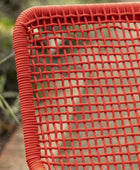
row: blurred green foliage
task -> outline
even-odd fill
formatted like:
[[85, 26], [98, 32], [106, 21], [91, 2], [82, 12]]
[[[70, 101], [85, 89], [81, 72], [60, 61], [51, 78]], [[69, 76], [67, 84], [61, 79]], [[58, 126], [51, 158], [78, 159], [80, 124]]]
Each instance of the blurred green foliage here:
[[3, 52], [7, 51], [7, 49], [11, 48], [12, 41], [11, 37], [10, 39], [8, 38], [12, 36], [12, 30], [14, 23], [15, 22], [6, 17], [2, 16], [1, 12], [0, 14], [0, 42], [1, 46], [0, 49], [0, 53], [5, 53]]
[[48, 0], [48, 5], [54, 5], [58, 4], [59, 5], [74, 4], [85, 4], [100, 3], [106, 3], [113, 2], [117, 2], [117, 0], [70, 0], [64, 1], [66, 0], [60, 0], [59, 2], [56, 0], [52, 0], [50, 1]]

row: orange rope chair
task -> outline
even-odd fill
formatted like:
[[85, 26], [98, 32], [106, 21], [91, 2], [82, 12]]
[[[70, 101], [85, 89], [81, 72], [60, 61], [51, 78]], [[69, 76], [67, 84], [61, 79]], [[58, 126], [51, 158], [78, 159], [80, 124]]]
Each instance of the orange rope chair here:
[[27, 161], [28, 165], [31, 170], [43, 170], [47, 169], [52, 170], [103, 170], [140, 169], [140, 3], [119, 3], [117, 4], [103, 4], [35, 7], [25, 10], [18, 18], [14, 30], [14, 47], [16, 59], [17, 73], [21, 105], [21, 110]]

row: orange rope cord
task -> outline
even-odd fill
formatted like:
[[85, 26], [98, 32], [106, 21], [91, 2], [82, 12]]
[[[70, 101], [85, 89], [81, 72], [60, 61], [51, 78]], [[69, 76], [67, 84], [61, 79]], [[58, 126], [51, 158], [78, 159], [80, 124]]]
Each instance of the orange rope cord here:
[[17, 75], [19, 88], [25, 144], [27, 161], [30, 169], [35, 170], [55, 169], [70, 170], [105, 169], [112, 170], [139, 169], [140, 167], [140, 77], [140, 3], [78, 5], [39, 7], [31, 8], [23, 12], [16, 21], [14, 32], [14, 48], [16, 57]]

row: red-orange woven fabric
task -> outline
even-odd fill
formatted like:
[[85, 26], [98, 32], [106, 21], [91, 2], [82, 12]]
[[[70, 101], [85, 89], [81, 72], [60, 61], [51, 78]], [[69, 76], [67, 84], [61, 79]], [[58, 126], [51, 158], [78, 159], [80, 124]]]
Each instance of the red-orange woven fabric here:
[[16, 58], [18, 84], [19, 88], [26, 154], [28, 164], [31, 170], [42, 170], [46, 169], [53, 170], [121, 170], [140, 169], [140, 3], [115, 4], [56, 6], [37, 7], [31, 8], [23, 12], [16, 21], [14, 32], [14, 46]]

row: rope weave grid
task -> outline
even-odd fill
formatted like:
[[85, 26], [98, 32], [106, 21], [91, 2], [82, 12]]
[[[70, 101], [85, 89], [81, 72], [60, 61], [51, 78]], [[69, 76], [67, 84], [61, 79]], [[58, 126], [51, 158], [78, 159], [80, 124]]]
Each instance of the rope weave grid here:
[[[26, 78], [32, 86], [28, 92], [20, 92], [20, 96], [24, 96], [30, 92], [32, 96], [32, 101], [31, 116], [34, 117], [31, 121], [39, 131], [35, 132], [39, 143], [38, 149], [40, 154], [39, 156], [42, 163], [46, 169], [80, 170], [95, 169], [112, 169], [139, 169], [140, 165], [140, 83], [140, 9], [140, 5], [128, 4], [124, 5], [97, 6], [93, 5], [76, 7], [68, 7], [44, 8], [40, 7], [36, 8], [32, 14], [32, 19], [23, 24], [26, 29], [26, 40], [28, 55], [27, 62], [27, 68], [23, 68], [22, 73], [19, 68], [18, 75], [19, 82], [22, 82], [22, 74], [28, 70], [29, 75]], [[23, 113], [23, 125], [26, 131], [24, 124], [24, 120], [29, 121], [30, 115]], [[24, 112], [28, 106], [28, 102], [24, 101], [27, 105], [21, 108]], [[26, 88], [26, 84], [22, 85], [22, 89]], [[17, 57], [17, 68], [19, 59]], [[23, 62], [27, 59], [22, 58]]]

